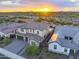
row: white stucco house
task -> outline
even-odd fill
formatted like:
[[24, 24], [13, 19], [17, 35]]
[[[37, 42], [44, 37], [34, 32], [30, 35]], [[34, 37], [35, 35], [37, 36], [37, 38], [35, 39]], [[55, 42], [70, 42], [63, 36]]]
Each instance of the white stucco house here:
[[[27, 23], [23, 26], [17, 29], [16, 31], [16, 35], [17, 37], [15, 38], [20, 37], [19, 40], [20, 38], [25, 40], [25, 41], [29, 41], [27, 42], [31, 44], [34, 43], [38, 46], [39, 46], [39, 43], [43, 41], [44, 38], [49, 32], [50, 31], [53, 29], [49, 27], [49, 24], [45, 23], [33, 22], [29, 22]], [[23, 37], [24, 38], [22, 38], [22, 37]]]
[[67, 55], [71, 54], [75, 54], [79, 52], [79, 27], [73, 26], [63, 26], [59, 25], [61, 26], [56, 26], [54, 33], [51, 38], [49, 42], [48, 41], [49, 46], [48, 44], [48, 50], [54, 52]]
[[15, 37], [15, 39], [23, 40], [28, 43], [30, 44], [35, 43], [38, 47], [39, 45], [39, 43], [43, 41], [44, 37], [48, 34], [46, 33], [50, 33], [48, 32], [52, 30], [52, 29], [49, 24], [45, 23], [33, 22], [29, 22], [25, 23], [10, 23], [4, 24], [0, 24], [0, 36], [2, 37], [6, 36], [4, 37], [12, 37], [10, 38], [14, 37], [13, 38]]

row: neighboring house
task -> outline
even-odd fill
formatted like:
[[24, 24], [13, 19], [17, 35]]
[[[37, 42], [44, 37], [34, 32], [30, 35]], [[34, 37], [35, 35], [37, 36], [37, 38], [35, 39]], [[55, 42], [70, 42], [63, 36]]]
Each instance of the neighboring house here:
[[44, 37], [46, 36], [48, 32], [52, 30], [52, 29], [49, 24], [45, 23], [33, 22], [29, 22], [25, 23], [10, 23], [4, 24], [0, 24], [0, 36], [3, 37], [5, 36], [6, 38], [7, 36], [12, 38], [15, 37], [17, 39], [23, 40], [31, 44], [34, 43], [38, 46], [39, 46], [39, 43], [43, 41]]
[[71, 26], [56, 26], [55, 31], [51, 38], [49, 42], [48, 50], [51, 51], [58, 53], [67, 55], [72, 54], [76, 54], [79, 50], [79, 27]]
[[24, 24], [18, 23], [5, 23], [7, 24], [3, 23], [1, 24], [0, 25], [0, 37], [6, 36], [4, 37], [8, 36], [9, 38], [11, 34], [14, 34], [15, 30], [23, 25]]

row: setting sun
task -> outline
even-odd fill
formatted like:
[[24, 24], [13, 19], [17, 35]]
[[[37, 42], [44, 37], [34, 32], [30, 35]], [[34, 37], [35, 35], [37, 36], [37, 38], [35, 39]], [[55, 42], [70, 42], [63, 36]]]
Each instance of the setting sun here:
[[47, 12], [51, 11], [47, 8], [43, 8], [38, 11], [42, 12]]
[[50, 12], [51, 10], [51, 8], [44, 8], [40, 7], [36, 9], [32, 9], [33, 11], [38, 12]]

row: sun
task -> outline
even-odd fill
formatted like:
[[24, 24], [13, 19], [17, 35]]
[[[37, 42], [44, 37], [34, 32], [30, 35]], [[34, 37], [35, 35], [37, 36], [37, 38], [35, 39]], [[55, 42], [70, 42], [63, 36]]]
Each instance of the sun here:
[[33, 10], [36, 12], [50, 12], [52, 10], [49, 8], [38, 8]]
[[43, 8], [38, 11], [42, 12], [49, 12], [50, 11], [49, 8]]

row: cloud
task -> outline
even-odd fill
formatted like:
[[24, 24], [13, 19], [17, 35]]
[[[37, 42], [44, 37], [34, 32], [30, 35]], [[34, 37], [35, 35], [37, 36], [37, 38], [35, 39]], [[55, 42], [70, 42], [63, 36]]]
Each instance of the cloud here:
[[63, 11], [74, 11], [72, 10], [76, 11], [79, 11], [79, 7], [74, 7], [68, 8], [70, 7], [65, 7], [64, 6]]
[[[70, 11], [70, 10], [73, 10], [74, 11], [74, 10], [78, 10], [79, 11], [78, 5], [79, 6], [79, 0], [0, 0], [0, 8], [6, 8], [7, 9], [7, 8], [11, 8], [12, 9], [14, 7], [14, 8], [19, 8], [20, 9], [20, 8], [27, 8], [27, 9], [35, 8], [36, 9], [36, 8], [39, 9], [39, 8], [49, 8], [49, 7], [52, 8], [53, 10], [55, 9], [55, 10], [59, 10], [60, 9], [62, 11], [62, 10], [68, 11], [69, 10]], [[54, 7], [54, 9], [53, 8]], [[55, 8], [55, 7], [57, 7]], [[56, 8], [58, 8], [56, 9]], [[54, 6], [55, 6], [55, 7]], [[23, 10], [24, 10], [24, 9]]]
[[6, 6], [20, 6], [21, 4], [17, 2], [9, 1], [1, 1], [0, 4]]
[[78, 2], [79, 0], [70, 0], [70, 2]]

